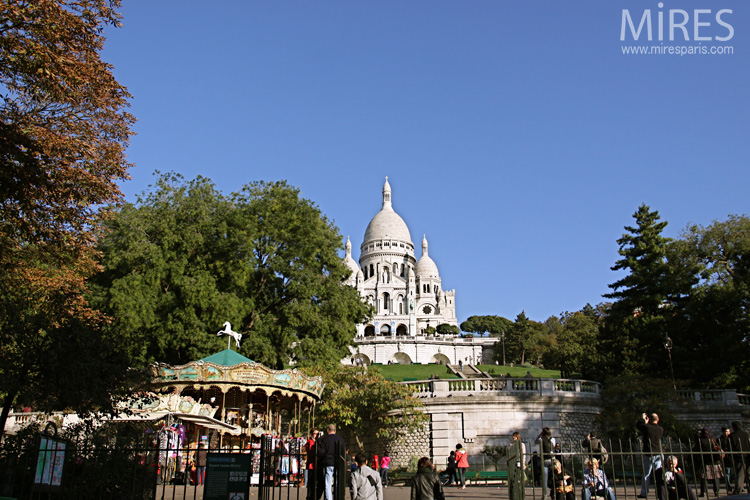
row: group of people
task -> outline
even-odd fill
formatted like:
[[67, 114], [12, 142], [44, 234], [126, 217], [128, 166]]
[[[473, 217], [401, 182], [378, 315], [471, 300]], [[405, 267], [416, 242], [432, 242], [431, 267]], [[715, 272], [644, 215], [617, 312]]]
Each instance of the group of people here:
[[[718, 479], [725, 478], [727, 490], [731, 490], [730, 473], [734, 478], [733, 494], [740, 494], [745, 487], [750, 488], [750, 477], [747, 473], [747, 467], [750, 463], [750, 437], [739, 422], [732, 422], [732, 429], [725, 428], [717, 440], [706, 427], [701, 428], [692, 451], [697, 475], [701, 480], [701, 497], [706, 492], [710, 480], [718, 496]], [[675, 455], [665, 456], [662, 446], [664, 430], [659, 424], [659, 415], [643, 413], [636, 426], [641, 435], [643, 468], [639, 498], [647, 498], [653, 476], [658, 500], [699, 500], [695, 492], [690, 487]], [[559, 447], [549, 428], [545, 427], [536, 439], [540, 450], [530, 462], [534, 469], [540, 469], [543, 499], [560, 500], [576, 500], [575, 479], [566, 468]], [[447, 459], [446, 482], [442, 482], [429, 458], [424, 456], [418, 460], [418, 470], [412, 482], [411, 500], [444, 500], [443, 485], [455, 485], [466, 488], [466, 472], [469, 467], [468, 454], [460, 443]], [[616, 500], [615, 491], [602, 466], [608, 459], [608, 452], [594, 433], [590, 433], [581, 443], [587, 454], [581, 482], [581, 500]], [[382, 489], [387, 486], [390, 456], [373, 457], [371, 467], [363, 453], [355, 456], [356, 469], [351, 473], [351, 500], [382, 500]], [[525, 500], [527, 449], [516, 431], [509, 444], [501, 448], [501, 453], [506, 460], [510, 500]], [[308, 496], [308, 500], [319, 500], [324, 489], [326, 500], [331, 500], [331, 488], [333, 476], [333, 443], [339, 441], [341, 448], [345, 450], [343, 440], [335, 434], [335, 426], [330, 426], [324, 439], [311, 438], [308, 452], [316, 456], [325, 468], [324, 486]], [[537, 457], [538, 465], [532, 461]]]
[[[744, 489], [750, 490], [750, 477], [747, 472], [747, 468], [750, 464], [750, 436], [738, 420], [731, 424], [732, 430], [726, 427], [722, 429], [722, 434], [718, 440], [713, 437], [709, 429], [704, 427], [699, 430], [695, 444], [692, 448], [694, 467], [700, 480], [700, 496], [704, 496], [708, 488], [708, 481], [712, 482], [714, 494], [719, 495], [719, 479], [725, 479], [727, 490], [736, 495], [741, 493]], [[659, 424], [659, 416], [655, 413], [648, 415], [644, 412], [637, 426], [643, 439], [643, 461], [644, 471], [639, 498], [647, 498], [650, 482], [650, 476], [654, 476], [659, 500], [696, 499], [696, 495], [689, 486], [679, 465], [677, 456], [668, 456], [665, 462], [663, 458], [662, 439], [665, 431]], [[734, 474], [735, 482], [733, 489], [730, 477]]]

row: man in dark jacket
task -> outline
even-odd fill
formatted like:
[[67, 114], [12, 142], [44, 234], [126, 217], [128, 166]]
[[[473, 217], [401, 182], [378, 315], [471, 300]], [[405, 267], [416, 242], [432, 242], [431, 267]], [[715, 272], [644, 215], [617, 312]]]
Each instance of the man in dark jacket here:
[[642, 418], [636, 425], [643, 439], [642, 449], [643, 475], [640, 493], [637, 498], [647, 498], [650, 482], [650, 478], [654, 471], [662, 467], [662, 447], [661, 443], [664, 433], [663, 428], [658, 425], [659, 417], [655, 412], [650, 415], [643, 413]]
[[[336, 434], [336, 426], [333, 424], [329, 424], [326, 430], [326, 436], [324, 436], [317, 447], [318, 463], [324, 468], [325, 476], [323, 488], [324, 488], [325, 500], [332, 500], [332, 488], [334, 480], [334, 466], [336, 462], [336, 450], [338, 442], [338, 450], [341, 454], [341, 460], [345, 460], [346, 445], [342, 437]], [[337, 481], [342, 481], [344, 478], [337, 478]]]
[[750, 435], [742, 427], [740, 421], [735, 421], [731, 423], [733, 430], [731, 436], [731, 449], [734, 453], [733, 454], [734, 465], [736, 470], [734, 494], [737, 495], [742, 492], [743, 487], [747, 486], [750, 490], [750, 477], [747, 472], [747, 467], [750, 466]]
[[411, 500], [444, 500], [444, 494], [442, 484], [437, 474], [434, 470], [433, 465], [428, 457], [421, 457], [418, 462], [418, 470], [412, 481], [411, 492]]

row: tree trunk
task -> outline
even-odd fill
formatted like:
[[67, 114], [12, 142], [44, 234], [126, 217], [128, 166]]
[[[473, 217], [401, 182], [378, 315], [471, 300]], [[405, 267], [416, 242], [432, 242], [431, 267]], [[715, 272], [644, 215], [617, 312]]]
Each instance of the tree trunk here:
[[18, 393], [18, 390], [11, 390], [6, 396], [3, 405], [2, 411], [0, 414], [0, 436], [4, 435], [4, 431], [7, 420], [12, 406]]

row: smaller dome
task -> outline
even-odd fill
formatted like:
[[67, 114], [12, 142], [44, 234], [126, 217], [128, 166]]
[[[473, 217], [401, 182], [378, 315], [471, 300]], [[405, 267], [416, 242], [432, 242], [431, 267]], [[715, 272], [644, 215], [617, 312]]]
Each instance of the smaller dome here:
[[425, 236], [423, 236], [422, 247], [422, 256], [417, 262], [415, 271], [417, 276], [421, 278], [439, 278], [439, 274], [437, 266], [433, 260], [428, 256], [428, 244]]
[[351, 270], [354, 275], [359, 271], [361, 271], [356, 261], [352, 257], [351, 252], [352, 246], [349, 237], [347, 237], [347, 241], [345, 247], [346, 254], [345, 255], [344, 262], [347, 268]]

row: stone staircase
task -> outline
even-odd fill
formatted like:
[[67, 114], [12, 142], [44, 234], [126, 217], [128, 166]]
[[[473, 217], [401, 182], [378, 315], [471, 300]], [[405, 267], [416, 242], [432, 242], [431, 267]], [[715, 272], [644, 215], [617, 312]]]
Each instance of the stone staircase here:
[[461, 378], [466, 379], [489, 378], [493, 378], [486, 373], [479, 370], [476, 366], [464, 364], [465, 365], [448, 365], [449, 369], [456, 375]]

